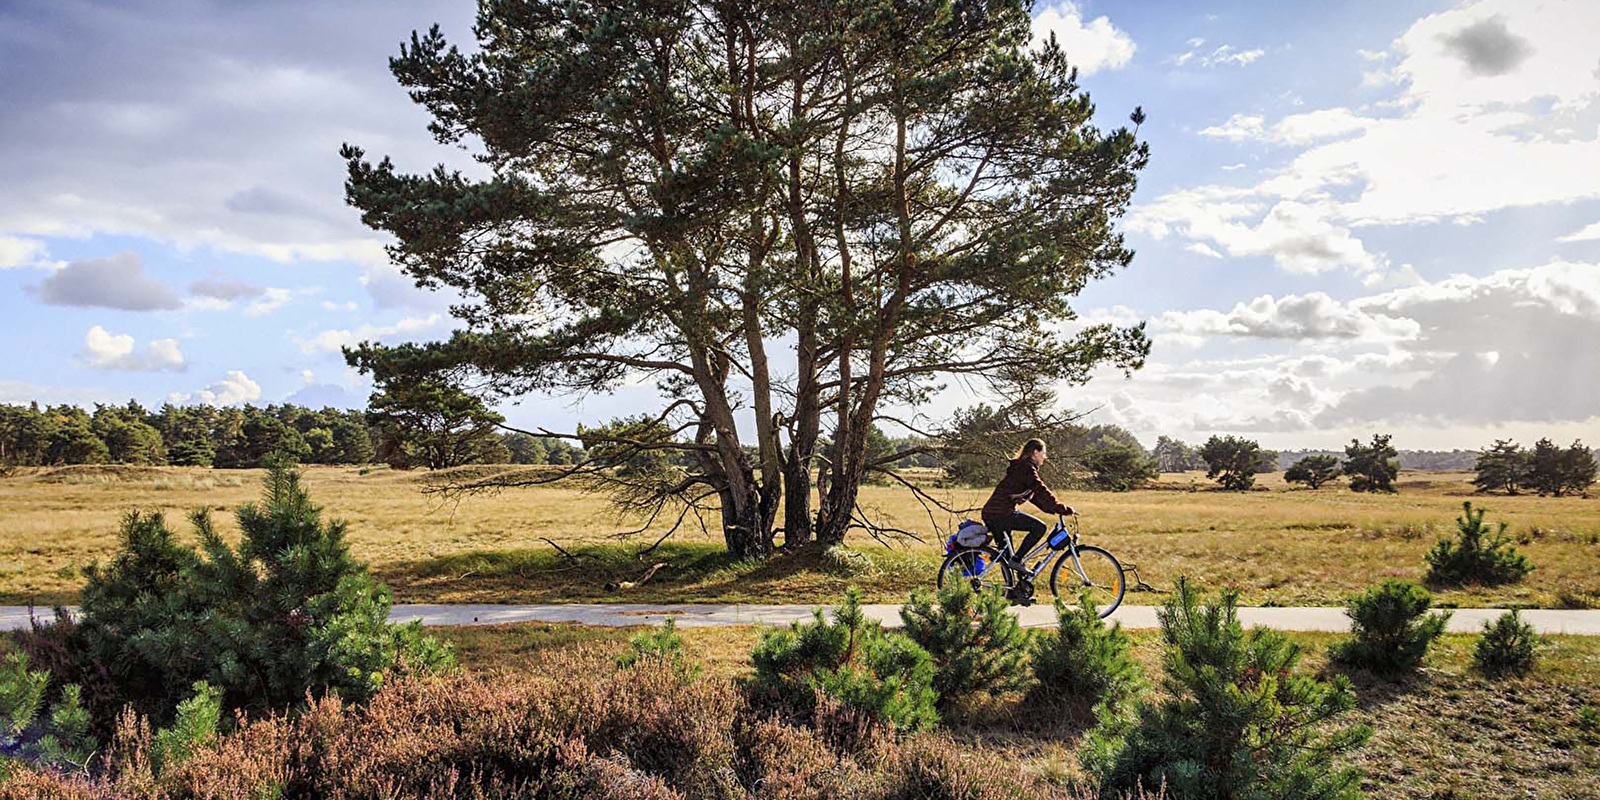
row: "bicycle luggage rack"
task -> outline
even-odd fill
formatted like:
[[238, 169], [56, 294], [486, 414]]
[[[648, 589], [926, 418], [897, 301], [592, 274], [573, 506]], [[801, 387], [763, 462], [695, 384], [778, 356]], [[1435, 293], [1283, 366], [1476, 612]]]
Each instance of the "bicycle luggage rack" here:
[[1131, 587], [1133, 592], [1148, 592], [1159, 593], [1160, 590], [1143, 581], [1139, 573], [1137, 564], [1124, 564], [1123, 569], [1124, 573], [1131, 573], [1135, 584]]

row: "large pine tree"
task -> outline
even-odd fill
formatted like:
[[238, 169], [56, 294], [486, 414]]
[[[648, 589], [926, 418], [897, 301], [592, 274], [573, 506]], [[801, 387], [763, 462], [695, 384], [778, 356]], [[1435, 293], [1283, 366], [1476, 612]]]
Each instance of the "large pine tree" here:
[[[663, 504], [715, 495], [729, 549], [745, 557], [770, 552], [781, 508], [787, 542], [836, 541], [859, 519], [856, 495], [867, 474], [889, 465], [869, 453], [868, 438], [886, 403], [916, 403], [955, 377], [1006, 391], [1035, 382], [1084, 381], [1095, 366], [1138, 367], [1149, 347], [1140, 328], [1073, 327], [1069, 300], [1090, 281], [1128, 264], [1132, 256], [1112, 227], [1129, 201], [1148, 151], [1128, 128], [1101, 130], [1068, 58], [1055, 43], [1032, 50], [1028, 2], [830, 0], [819, 3], [483, 0], [472, 51], [453, 48], [437, 28], [413, 38], [391, 62], [395, 75], [430, 112], [439, 141], [473, 147], [492, 175], [483, 181], [443, 169], [411, 175], [348, 146], [348, 196], [370, 226], [395, 235], [392, 258], [423, 286], [450, 286], [468, 299], [455, 310], [462, 327], [446, 342], [394, 349], [365, 344], [349, 352], [351, 362], [384, 382], [430, 376], [471, 381], [496, 398], [533, 392], [606, 391], [625, 382], [654, 381], [666, 399], [654, 415], [677, 435], [665, 440], [612, 442], [612, 454], [641, 448], [680, 450], [694, 466], [679, 480], [646, 490]], [[812, 474], [825, 470], [827, 491], [812, 508]], [[834, 441], [833, 458], [819, 458], [822, 439]]]

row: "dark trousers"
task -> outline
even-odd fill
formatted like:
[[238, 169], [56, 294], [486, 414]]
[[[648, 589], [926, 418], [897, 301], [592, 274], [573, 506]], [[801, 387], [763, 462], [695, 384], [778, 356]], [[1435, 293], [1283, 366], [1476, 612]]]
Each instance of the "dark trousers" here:
[[[1018, 511], [1008, 516], [984, 519], [985, 524], [1003, 548], [1009, 548], [1014, 558], [1019, 558], [1037, 545], [1047, 532], [1046, 523], [1026, 513]], [[1011, 547], [1012, 540], [1010, 535], [1011, 531], [1025, 531], [1026, 535], [1019, 546]]]

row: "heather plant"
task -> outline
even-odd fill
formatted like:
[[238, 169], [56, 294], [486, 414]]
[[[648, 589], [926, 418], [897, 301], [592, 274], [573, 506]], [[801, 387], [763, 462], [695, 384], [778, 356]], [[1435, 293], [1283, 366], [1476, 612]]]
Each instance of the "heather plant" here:
[[1009, 602], [995, 590], [975, 593], [966, 581], [954, 581], [933, 596], [922, 590], [915, 591], [900, 612], [904, 633], [925, 650], [934, 664], [933, 684], [941, 711], [948, 711], [962, 700], [980, 694], [997, 695], [1026, 689], [1031, 681], [1027, 666], [1029, 642], [1016, 617], [1008, 612]]
[[1473, 665], [1484, 675], [1494, 678], [1526, 675], [1531, 671], [1537, 660], [1537, 648], [1541, 640], [1533, 627], [1522, 619], [1518, 611], [1513, 610], [1485, 624], [1483, 633], [1473, 649]]
[[1355, 706], [1354, 691], [1342, 675], [1329, 682], [1296, 671], [1303, 650], [1281, 632], [1258, 628], [1246, 632], [1237, 619], [1237, 593], [1227, 589], [1217, 601], [1202, 603], [1198, 591], [1187, 580], [1179, 580], [1176, 593], [1159, 613], [1163, 642], [1164, 698], [1140, 701], [1129, 724], [1098, 730], [1086, 748], [1085, 763], [1100, 778], [1103, 795], [1114, 796], [1142, 787], [1162, 787], [1174, 798], [1360, 798], [1359, 773], [1338, 763], [1339, 757], [1361, 746], [1371, 734], [1367, 727], [1340, 724], [1337, 719]]
[[1142, 669], [1132, 655], [1130, 639], [1118, 623], [1107, 626], [1087, 596], [1081, 596], [1078, 606], [1067, 606], [1058, 598], [1055, 603], [1058, 626], [1057, 631], [1036, 637], [1032, 657], [1032, 671], [1037, 680], [1033, 691], [1036, 699], [1048, 702], [1071, 704], [1087, 710], [1096, 706], [1109, 710], [1118, 708], [1131, 699], [1143, 685]]
[[840, 753], [815, 729], [752, 711], [733, 682], [716, 679], [682, 683], [668, 662], [651, 658], [619, 670], [610, 654], [582, 650], [557, 654], [543, 672], [484, 675], [457, 673], [439, 679], [391, 681], [364, 705], [349, 704], [332, 695], [314, 700], [298, 713], [258, 714], [157, 770], [152, 765], [157, 744], [143, 720], [128, 714], [105, 770], [72, 775], [22, 766], [0, 793], [9, 800], [312, 797], [369, 800], [403, 797], [424, 800], [507, 797], [601, 800], [725, 800], [750, 797], [765, 800], [1084, 800], [1083, 794], [1054, 785], [1026, 770], [996, 770], [986, 758], [937, 733], [878, 738], [860, 755]]
[[933, 686], [935, 667], [927, 651], [906, 635], [884, 631], [879, 623], [867, 619], [862, 612], [859, 591], [852, 588], [830, 622], [819, 609], [811, 623], [795, 623], [789, 630], [767, 630], [752, 654], [754, 673], [749, 683], [754, 698], [805, 718], [814, 718], [821, 695], [851, 714], [900, 732], [917, 731], [938, 723], [937, 694]]
[[1411, 672], [1419, 666], [1432, 643], [1445, 631], [1451, 612], [1430, 613], [1432, 598], [1426, 589], [1406, 581], [1390, 579], [1352, 599], [1345, 613], [1352, 622], [1352, 637], [1337, 643], [1331, 649], [1330, 655], [1337, 662], [1392, 677]]
[[1463, 502], [1463, 515], [1457, 519], [1458, 533], [1456, 540], [1440, 539], [1425, 557], [1429, 565], [1426, 582], [1440, 586], [1456, 586], [1470, 584], [1493, 586], [1519, 582], [1534, 569], [1525, 556], [1519, 554], [1506, 535], [1509, 524], [1502, 521], [1497, 530], [1492, 531], [1483, 519], [1485, 514], [1483, 509], [1474, 510], [1470, 502]]
[[413, 626], [389, 625], [390, 594], [347, 551], [344, 522], [324, 522], [293, 468], [279, 462], [268, 472], [264, 500], [236, 512], [241, 534], [237, 547], [224, 542], [204, 510], [190, 515], [200, 546], [198, 552], [178, 543], [160, 514], [131, 513], [124, 518], [121, 546], [108, 565], [87, 568], [80, 621], [58, 638], [35, 630], [34, 641], [60, 639], [67, 653], [67, 671], [99, 676], [85, 688], [103, 696], [89, 698], [103, 727], [124, 703], [161, 725], [170, 719], [196, 682], [204, 681], [221, 693], [223, 708], [282, 708], [328, 691], [356, 701], [371, 695], [391, 673], [436, 672], [452, 663], [448, 648]]

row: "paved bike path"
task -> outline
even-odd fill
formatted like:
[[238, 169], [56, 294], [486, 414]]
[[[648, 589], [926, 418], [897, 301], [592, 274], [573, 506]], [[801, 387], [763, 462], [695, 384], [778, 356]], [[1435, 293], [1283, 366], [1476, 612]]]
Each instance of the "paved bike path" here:
[[[487, 625], [534, 622], [571, 623], [605, 626], [658, 625], [671, 616], [681, 628], [741, 625], [779, 625], [810, 618], [814, 605], [720, 604], [581, 604], [513, 605], [473, 604], [449, 605], [394, 605], [389, 618], [397, 623], [418, 620], [428, 626]], [[1349, 630], [1349, 621], [1341, 607], [1241, 607], [1238, 614], [1245, 626], [1263, 626], [1282, 630], [1342, 632]], [[1535, 610], [1524, 610], [1521, 615], [1540, 632], [1600, 636], [1600, 610]], [[1455, 609], [1448, 627], [1451, 632], [1479, 632], [1485, 622], [1501, 615], [1504, 609]], [[1122, 605], [1110, 618], [1131, 629], [1158, 627], [1155, 606]], [[1044, 627], [1056, 624], [1050, 604], [1013, 609], [1025, 627]], [[27, 627], [28, 607], [0, 606], [0, 631]], [[899, 605], [871, 604], [863, 606], [864, 613], [893, 627], [900, 626]], [[37, 611], [48, 618], [48, 609]]]

